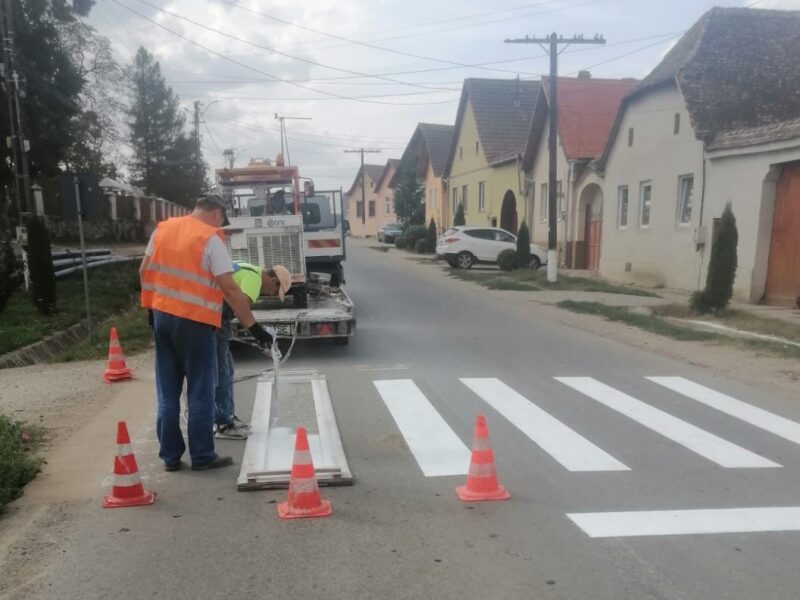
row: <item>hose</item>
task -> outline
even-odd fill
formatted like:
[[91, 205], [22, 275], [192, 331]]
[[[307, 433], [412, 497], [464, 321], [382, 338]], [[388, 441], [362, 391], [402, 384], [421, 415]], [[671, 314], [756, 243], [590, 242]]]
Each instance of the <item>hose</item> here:
[[[274, 328], [267, 328], [268, 333], [272, 334], [273, 342], [271, 348], [267, 351], [254, 342], [247, 340], [241, 340], [239, 342], [256, 348], [266, 356], [271, 357], [274, 363], [272, 367], [267, 368], [261, 372], [255, 374], [234, 378], [233, 384], [260, 377], [275, 370], [287, 362], [291, 355], [297, 339], [299, 329], [298, 326], [300, 318], [307, 313], [301, 312], [296, 315], [293, 325], [293, 332], [292, 336], [284, 336], [278, 335]], [[282, 356], [277, 343], [279, 339], [291, 339], [291, 343], [285, 355]]]

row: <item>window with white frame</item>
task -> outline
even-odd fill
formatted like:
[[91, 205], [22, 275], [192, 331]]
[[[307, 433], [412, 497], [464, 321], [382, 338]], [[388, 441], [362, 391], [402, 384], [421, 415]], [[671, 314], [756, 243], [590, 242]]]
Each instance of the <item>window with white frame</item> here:
[[649, 181], [644, 181], [640, 183], [639, 194], [639, 225], [643, 228], [649, 227], [651, 219], [652, 187], [652, 183]]
[[386, 196], [385, 201], [385, 215], [390, 215], [392, 211], [391, 198]]
[[540, 200], [540, 219], [542, 223], [547, 222], [548, 218], [548, 207], [549, 203], [548, 192], [548, 183], [542, 183], [540, 189], [541, 189]]
[[618, 228], [626, 228], [628, 224], [629, 202], [629, 192], [627, 184], [618, 187]]
[[478, 187], [478, 212], [485, 212], [485, 182], [479, 182]]
[[687, 225], [691, 223], [692, 217], [692, 211], [693, 189], [694, 180], [693, 175], [683, 175], [678, 178], [678, 223], [681, 225]]
[[562, 220], [564, 211], [563, 204], [564, 197], [562, 180], [557, 180], [556, 190], [558, 211], [557, 216], [557, 220], [560, 221]]
[[458, 204], [458, 188], [454, 187], [452, 191], [452, 214], [455, 215], [457, 211]]
[[468, 186], [463, 184], [462, 189], [461, 201], [463, 205], [465, 215], [468, 211]]

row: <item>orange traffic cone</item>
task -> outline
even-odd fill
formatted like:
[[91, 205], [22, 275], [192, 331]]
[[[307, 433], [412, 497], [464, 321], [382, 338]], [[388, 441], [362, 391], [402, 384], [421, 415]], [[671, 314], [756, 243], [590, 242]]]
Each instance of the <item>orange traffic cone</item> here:
[[155, 493], [144, 490], [138, 471], [138, 468], [125, 421], [119, 421], [117, 435], [118, 453], [115, 459], [112, 489], [112, 493], [104, 497], [103, 504], [104, 508], [122, 507], [148, 505], [153, 504], [155, 497]]
[[126, 366], [125, 359], [115, 327], [111, 327], [110, 334], [107, 369], [106, 367], [103, 377], [106, 383], [133, 378], [131, 369]]
[[322, 500], [317, 481], [308, 442], [306, 428], [300, 427], [297, 431], [294, 454], [287, 501], [278, 504], [277, 508], [279, 517], [283, 519], [326, 517], [333, 513], [330, 502]]
[[466, 485], [457, 487], [456, 492], [460, 499], [465, 502], [499, 500], [507, 500], [511, 495], [498, 482], [494, 460], [494, 455], [490, 444], [487, 425], [483, 415], [478, 415], [476, 420], [472, 456]]

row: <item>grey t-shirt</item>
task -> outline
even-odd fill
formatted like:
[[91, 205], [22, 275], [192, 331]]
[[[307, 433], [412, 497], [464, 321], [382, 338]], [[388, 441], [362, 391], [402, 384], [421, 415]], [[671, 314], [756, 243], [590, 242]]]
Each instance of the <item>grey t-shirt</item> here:
[[[213, 235], [208, 241], [204, 250], [201, 265], [202, 268], [211, 272], [214, 278], [222, 274], [234, 272], [233, 262], [223, 241], [217, 235]], [[146, 256], [153, 257], [155, 231], [150, 239], [145, 252]]]

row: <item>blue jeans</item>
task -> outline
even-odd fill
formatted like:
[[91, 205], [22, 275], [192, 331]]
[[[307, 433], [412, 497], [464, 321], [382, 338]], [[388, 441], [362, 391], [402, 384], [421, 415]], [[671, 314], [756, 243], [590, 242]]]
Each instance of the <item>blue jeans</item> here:
[[233, 424], [234, 414], [233, 380], [234, 374], [234, 362], [230, 347], [230, 321], [223, 318], [221, 328], [216, 331], [216, 347], [218, 378], [215, 395], [215, 421], [218, 426]]
[[159, 457], [168, 465], [178, 463], [186, 449], [180, 426], [180, 401], [184, 378], [187, 382], [188, 408], [188, 443], [192, 464], [203, 464], [214, 460], [217, 456], [214, 447], [213, 427], [214, 415], [214, 394], [217, 381], [217, 364], [215, 327], [154, 310], [154, 334], [156, 354], [156, 378], [158, 399], [157, 422], [157, 433], [160, 444]]

